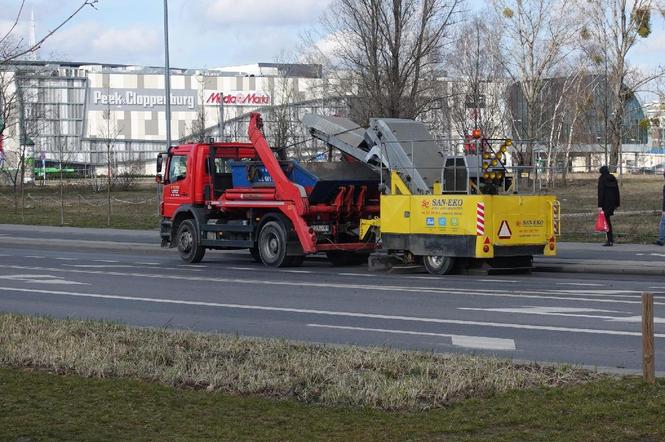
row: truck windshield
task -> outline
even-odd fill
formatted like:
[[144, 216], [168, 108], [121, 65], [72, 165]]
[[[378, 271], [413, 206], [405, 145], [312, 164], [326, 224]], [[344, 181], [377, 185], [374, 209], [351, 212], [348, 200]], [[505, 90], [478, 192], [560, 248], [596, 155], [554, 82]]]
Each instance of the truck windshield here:
[[168, 178], [171, 183], [182, 180], [186, 178], [186, 164], [187, 156], [173, 156], [170, 161]]

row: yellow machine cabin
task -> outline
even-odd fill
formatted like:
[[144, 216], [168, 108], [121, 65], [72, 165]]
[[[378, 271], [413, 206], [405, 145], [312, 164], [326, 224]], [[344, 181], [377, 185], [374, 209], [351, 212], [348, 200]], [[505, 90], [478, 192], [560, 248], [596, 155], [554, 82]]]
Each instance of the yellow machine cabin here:
[[391, 181], [391, 194], [381, 196], [380, 219], [365, 223], [365, 228], [372, 226], [380, 231], [382, 250], [392, 253], [413, 255], [415, 259], [422, 259], [425, 266], [430, 273], [443, 274], [452, 272], [455, 262], [453, 258], [496, 259], [490, 262], [501, 267], [530, 267], [532, 255], [556, 256], [556, 238], [559, 229], [558, 220], [559, 204], [552, 195], [468, 194], [445, 193], [425, 195], [411, 195], [397, 173], [393, 171]]

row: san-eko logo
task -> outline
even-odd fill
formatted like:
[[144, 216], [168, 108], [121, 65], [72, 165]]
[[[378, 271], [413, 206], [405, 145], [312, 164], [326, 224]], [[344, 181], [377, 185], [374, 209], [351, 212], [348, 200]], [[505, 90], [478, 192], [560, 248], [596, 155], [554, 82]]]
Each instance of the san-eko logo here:
[[[223, 103], [231, 105], [252, 106], [271, 105], [271, 97], [269, 94], [261, 92], [235, 92], [237, 93], [225, 94], [223, 97]], [[222, 97], [222, 92], [212, 92], [208, 97], [206, 101], [207, 104], [220, 104]]]

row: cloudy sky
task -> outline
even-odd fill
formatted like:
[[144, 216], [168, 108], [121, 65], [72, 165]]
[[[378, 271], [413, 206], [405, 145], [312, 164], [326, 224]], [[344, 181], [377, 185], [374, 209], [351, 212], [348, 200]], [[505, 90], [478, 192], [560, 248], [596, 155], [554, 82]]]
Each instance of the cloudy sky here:
[[[211, 67], [260, 62], [270, 62], [285, 58], [299, 44], [302, 33], [312, 29], [332, 0], [169, 0], [171, 64], [178, 67]], [[163, 65], [163, 0], [99, 0], [96, 9], [87, 8], [49, 41], [40, 52], [40, 59], [50, 59], [147, 65]], [[28, 0], [20, 28], [27, 35], [31, 10], [34, 10], [37, 27], [37, 39], [82, 4], [82, 0]], [[665, 56], [665, 24], [659, 16], [655, 21], [653, 35], [634, 49], [632, 61], [645, 67], [658, 65]], [[0, 30], [6, 28], [15, 15], [21, 0], [0, 0]], [[481, 8], [484, 0], [468, 0], [467, 9]]]

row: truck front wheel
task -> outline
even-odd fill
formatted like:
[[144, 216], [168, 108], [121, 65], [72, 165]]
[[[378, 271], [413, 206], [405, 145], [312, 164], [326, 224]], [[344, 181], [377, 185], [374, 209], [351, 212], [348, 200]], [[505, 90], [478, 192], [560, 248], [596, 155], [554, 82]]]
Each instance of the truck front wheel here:
[[426, 256], [423, 258], [423, 262], [426, 269], [430, 274], [441, 275], [445, 275], [450, 273], [453, 269], [455, 261], [453, 257], [439, 256]]
[[197, 263], [201, 261], [205, 253], [205, 248], [201, 246], [199, 236], [198, 238], [196, 227], [192, 219], [187, 219], [180, 224], [176, 238], [177, 244], [177, 248], [183, 261], [189, 263]]
[[287, 249], [287, 242], [286, 229], [282, 223], [275, 221], [270, 221], [264, 225], [260, 232], [258, 240], [258, 253], [264, 265], [271, 267], [281, 267], [288, 266], [290, 261], [286, 255]]

